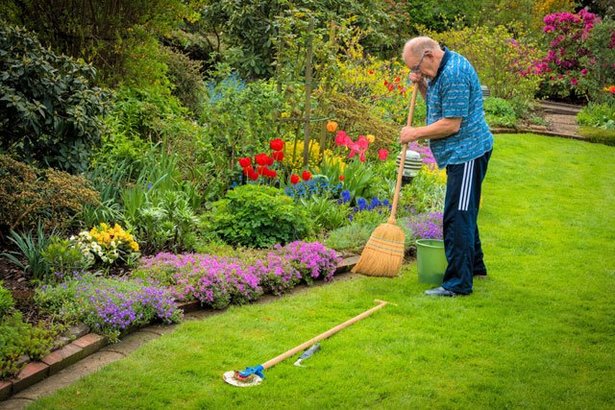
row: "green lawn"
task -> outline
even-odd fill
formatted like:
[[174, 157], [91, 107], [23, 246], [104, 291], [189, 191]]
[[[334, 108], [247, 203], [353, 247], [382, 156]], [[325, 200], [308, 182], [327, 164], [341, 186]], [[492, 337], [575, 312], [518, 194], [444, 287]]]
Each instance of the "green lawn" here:
[[[359, 277], [277, 299], [269, 303], [234, 308], [201, 321], [181, 324], [175, 332], [153, 341], [130, 356], [48, 398], [36, 402], [32, 408], [185, 408], [192, 409], [255, 408], [278, 409], [301, 408], [378, 408], [615, 408], [615, 147], [530, 135], [498, 135], [485, 186], [480, 223], [490, 278], [476, 282], [472, 297], [433, 299], [421, 294], [429, 286], [418, 283], [415, 263], [408, 264], [398, 279]], [[261, 363], [368, 308], [376, 297], [396, 303], [321, 343], [322, 349], [301, 368], [295, 368], [292, 358], [270, 370], [261, 386], [241, 389], [224, 384], [222, 372]]]

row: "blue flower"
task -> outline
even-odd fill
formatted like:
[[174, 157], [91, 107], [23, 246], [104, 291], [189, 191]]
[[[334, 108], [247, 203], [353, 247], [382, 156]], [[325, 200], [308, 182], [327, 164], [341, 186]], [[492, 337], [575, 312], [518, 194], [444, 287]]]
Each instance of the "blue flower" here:
[[378, 197], [373, 197], [370, 203], [369, 210], [373, 209], [381, 205], [382, 204]]
[[341, 193], [341, 195], [342, 203], [346, 203], [350, 201], [351, 199], [351, 194], [349, 190], [343, 190]]
[[365, 198], [359, 197], [357, 200], [357, 204], [359, 211], [367, 209], [368, 206], [367, 201]]

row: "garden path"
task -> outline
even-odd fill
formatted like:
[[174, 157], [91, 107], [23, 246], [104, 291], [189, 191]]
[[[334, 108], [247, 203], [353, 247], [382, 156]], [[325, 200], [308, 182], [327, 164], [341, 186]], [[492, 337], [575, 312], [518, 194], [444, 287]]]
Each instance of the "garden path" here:
[[543, 111], [543, 118], [548, 122], [548, 130], [563, 136], [574, 136], [580, 138], [578, 125], [576, 119], [576, 114], [580, 111], [580, 107], [575, 105], [546, 101], [540, 103], [541, 110]]

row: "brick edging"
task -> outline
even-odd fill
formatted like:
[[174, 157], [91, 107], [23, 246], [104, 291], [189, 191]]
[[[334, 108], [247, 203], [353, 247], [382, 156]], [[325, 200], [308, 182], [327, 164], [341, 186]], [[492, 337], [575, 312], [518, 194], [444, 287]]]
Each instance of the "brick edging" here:
[[[31, 361], [20, 371], [16, 377], [8, 380], [0, 380], [0, 403], [12, 396], [69, 366], [98, 351], [108, 344], [108, 339], [102, 336], [92, 332], [78, 338], [72, 342], [48, 354], [39, 361]], [[336, 269], [336, 274], [348, 272], [358, 262], [359, 256], [353, 256], [344, 259], [339, 263]], [[200, 309], [200, 302], [196, 301], [194, 302], [179, 303], [177, 306], [185, 312], [192, 312]]]

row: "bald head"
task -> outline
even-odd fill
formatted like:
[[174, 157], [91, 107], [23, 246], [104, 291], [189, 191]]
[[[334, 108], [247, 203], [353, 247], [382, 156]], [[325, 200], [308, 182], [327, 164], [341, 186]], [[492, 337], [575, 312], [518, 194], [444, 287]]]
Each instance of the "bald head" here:
[[409, 56], [417, 56], [420, 58], [427, 50], [432, 51], [440, 50], [439, 44], [434, 40], [429, 37], [422, 36], [413, 38], [407, 41], [404, 46], [402, 55], [402, 59], [407, 62]]

